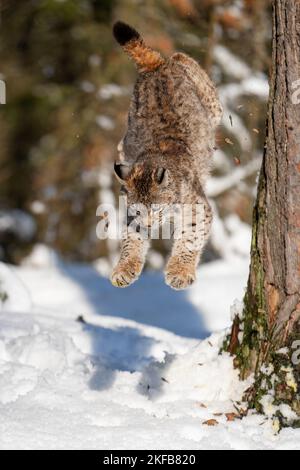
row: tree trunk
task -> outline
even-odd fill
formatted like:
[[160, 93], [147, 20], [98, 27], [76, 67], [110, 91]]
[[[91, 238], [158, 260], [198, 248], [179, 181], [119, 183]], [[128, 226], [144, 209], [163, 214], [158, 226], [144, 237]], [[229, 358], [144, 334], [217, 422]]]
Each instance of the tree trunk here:
[[[256, 381], [248, 396], [251, 405], [263, 412], [262, 397], [267, 394], [274, 396], [273, 404], [287, 403], [300, 417], [299, 390], [300, 371], [295, 348], [299, 347], [300, 331], [300, 98], [300, 0], [273, 0], [273, 50], [267, 130], [267, 137], [263, 161], [259, 179], [257, 201], [254, 209], [250, 272], [242, 319], [237, 316], [234, 322], [231, 336], [226, 347], [231, 353], [236, 355], [235, 363], [240, 368], [243, 379], [254, 372]], [[278, 412], [276, 416], [280, 419], [281, 424], [286, 424], [286, 419]], [[267, 373], [264, 365], [271, 366]], [[274, 369], [273, 380], [270, 374]]]

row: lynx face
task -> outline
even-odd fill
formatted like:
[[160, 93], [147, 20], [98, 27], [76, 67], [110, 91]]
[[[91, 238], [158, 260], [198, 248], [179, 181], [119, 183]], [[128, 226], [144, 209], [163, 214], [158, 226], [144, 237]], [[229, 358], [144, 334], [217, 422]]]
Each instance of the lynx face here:
[[124, 164], [115, 164], [115, 173], [122, 186], [121, 193], [127, 197], [128, 215], [127, 223], [130, 224], [135, 220], [135, 225], [145, 228], [149, 228], [155, 224], [159, 224], [163, 223], [163, 213], [166, 213], [166, 205], [172, 205], [175, 201], [175, 183], [170, 170], [160, 167], [156, 167], [145, 163], [141, 163], [131, 166]]

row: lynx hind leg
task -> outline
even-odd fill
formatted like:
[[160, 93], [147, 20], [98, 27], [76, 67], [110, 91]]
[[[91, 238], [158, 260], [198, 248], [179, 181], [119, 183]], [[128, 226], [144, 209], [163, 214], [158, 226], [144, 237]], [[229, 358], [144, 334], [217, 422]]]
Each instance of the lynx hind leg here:
[[172, 252], [165, 271], [165, 280], [168, 285], [174, 289], [179, 290], [184, 289], [191, 285], [196, 280], [196, 269], [200, 259], [201, 254], [209, 235], [212, 221], [212, 212], [207, 200], [200, 203], [196, 209], [193, 208], [192, 220], [183, 225], [181, 235], [178, 239], [174, 241]]
[[171, 61], [181, 66], [191, 81], [194, 82], [196, 88], [200, 99], [203, 104], [207, 109], [211, 117], [212, 124], [215, 128], [219, 125], [223, 114], [223, 110], [219, 99], [217, 91], [212, 81], [204, 70], [196, 61], [185, 54], [181, 53], [176, 53], [171, 57]]
[[111, 276], [111, 281], [114, 286], [122, 288], [128, 287], [130, 285], [138, 279], [142, 271], [144, 265], [147, 252], [150, 243], [135, 234], [128, 234], [127, 238], [123, 240], [121, 248], [121, 253], [119, 261], [117, 265], [114, 269]]

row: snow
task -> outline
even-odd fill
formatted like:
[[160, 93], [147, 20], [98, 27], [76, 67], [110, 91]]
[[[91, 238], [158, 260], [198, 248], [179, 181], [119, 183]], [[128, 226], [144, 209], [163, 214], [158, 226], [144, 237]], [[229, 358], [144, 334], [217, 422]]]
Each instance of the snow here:
[[98, 115], [96, 118], [96, 122], [98, 125], [100, 127], [105, 130], [109, 131], [114, 129], [115, 128], [115, 124], [113, 120], [109, 117], [104, 115]]
[[45, 204], [43, 202], [39, 201], [33, 201], [30, 206], [30, 208], [33, 213], [38, 215], [43, 214], [45, 213], [47, 209]]
[[251, 160], [244, 166], [235, 168], [228, 174], [222, 177], [211, 177], [207, 183], [207, 193], [209, 197], [216, 197], [234, 187], [239, 185], [243, 180], [254, 174], [257, 174], [261, 165], [262, 160], [262, 156], [259, 156]]
[[[231, 109], [223, 96], [221, 96], [221, 100], [223, 104], [224, 108], [222, 123], [224, 127], [229, 134], [233, 133], [239, 144], [241, 148], [245, 152], [251, 151], [252, 139], [247, 128], [246, 128], [242, 119]], [[224, 96], [226, 96], [227, 89]]]
[[2, 303], [0, 299], [0, 312], [4, 310], [17, 312], [30, 311], [32, 307], [32, 303], [30, 293], [22, 282], [15, 274], [13, 268], [10, 268], [6, 265], [0, 262], [0, 292], [9, 293], [8, 299], [3, 302]]
[[103, 100], [108, 100], [114, 97], [118, 97], [123, 96], [128, 94], [128, 90], [126, 87], [122, 87], [114, 83], [109, 83], [111, 84], [106, 84], [101, 87], [97, 93], [99, 98]]
[[[235, 298], [241, 299], [247, 278], [248, 258], [234, 258], [216, 261], [200, 267], [196, 286], [185, 292], [174, 292], [164, 284], [162, 275], [154, 272], [145, 273], [140, 280], [128, 289], [119, 290], [111, 286], [109, 280], [99, 274], [95, 267], [65, 264], [45, 247], [39, 246], [20, 268], [14, 268], [0, 263], [1, 288], [9, 295], [0, 312], [0, 449], [273, 449], [300, 449], [300, 430], [285, 429], [278, 436], [274, 431], [276, 424], [271, 419], [251, 413], [245, 418], [229, 421], [225, 414], [235, 412], [244, 391], [251, 382], [241, 383], [228, 354], [218, 355], [225, 329], [230, 325], [230, 306]], [[207, 426], [206, 421], [216, 419], [216, 426]]]
[[239, 57], [235, 55], [227, 48], [219, 44], [214, 47], [213, 51], [214, 59], [220, 66], [224, 71], [225, 73], [235, 79], [240, 80], [246, 79], [251, 76], [253, 72], [246, 63], [242, 61]]
[[36, 231], [36, 224], [33, 218], [28, 214], [21, 210], [17, 209], [11, 210], [0, 210], [0, 233], [7, 233], [12, 234], [20, 239], [24, 241], [28, 241], [32, 239]]
[[[235, 213], [222, 219], [219, 214], [217, 207], [214, 201], [210, 199], [210, 204], [213, 210], [214, 215], [210, 239], [211, 244], [217, 253], [230, 264], [233, 265], [235, 270], [240, 263], [240, 259], [244, 260], [249, 258], [251, 239], [251, 229], [249, 225], [240, 220], [240, 219]], [[225, 303], [226, 301], [226, 292], [225, 294]]]
[[268, 100], [269, 90], [269, 86], [267, 78], [263, 75], [259, 75], [255, 76], [252, 76], [244, 80], [239, 83], [230, 83], [226, 85], [219, 87], [219, 93], [221, 101], [224, 105], [228, 103], [229, 108], [239, 100], [241, 96], [256, 96], [260, 99], [264, 101]]
[[94, 84], [86, 80], [82, 82], [81, 82], [80, 86], [83, 91], [87, 93], [92, 93], [94, 92], [96, 87], [95, 86]]

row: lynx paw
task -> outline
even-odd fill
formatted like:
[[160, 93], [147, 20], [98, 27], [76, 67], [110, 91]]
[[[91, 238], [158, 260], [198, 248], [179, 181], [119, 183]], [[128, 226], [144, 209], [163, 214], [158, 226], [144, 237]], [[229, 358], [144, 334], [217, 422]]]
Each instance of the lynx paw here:
[[142, 265], [137, 269], [136, 263], [123, 263], [118, 265], [117, 265], [113, 272], [111, 276], [111, 280], [112, 284], [116, 287], [123, 288], [127, 287], [137, 280], [139, 276], [142, 269]]
[[186, 288], [190, 286], [195, 280], [196, 276], [194, 268], [180, 264], [177, 265], [175, 264], [168, 267], [165, 275], [165, 279], [166, 283], [172, 288], [176, 290], [181, 290]]

